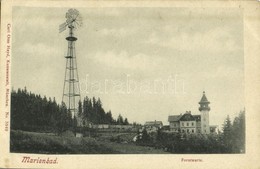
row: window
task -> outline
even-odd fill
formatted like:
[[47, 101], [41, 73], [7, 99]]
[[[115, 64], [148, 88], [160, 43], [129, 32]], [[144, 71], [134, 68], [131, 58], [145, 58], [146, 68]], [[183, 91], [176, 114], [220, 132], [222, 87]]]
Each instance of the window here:
[[192, 129], [192, 133], [194, 133], [194, 129]]
[[189, 126], [189, 123], [187, 121], [186, 125]]
[[182, 130], [183, 133], [186, 131]]
[[189, 129], [187, 129], [188, 134], [189, 133]]
[[192, 123], [191, 123], [193, 127], [194, 125], [193, 121]]
[[182, 126], [184, 126], [184, 123], [182, 121]]
[[174, 127], [176, 127], [176, 124], [174, 124]]

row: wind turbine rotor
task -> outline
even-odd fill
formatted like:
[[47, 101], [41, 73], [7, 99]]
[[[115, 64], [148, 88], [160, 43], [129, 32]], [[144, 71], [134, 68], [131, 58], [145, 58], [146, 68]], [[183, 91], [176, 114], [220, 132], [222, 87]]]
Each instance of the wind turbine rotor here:
[[65, 31], [67, 26], [70, 27], [77, 28], [82, 26], [82, 17], [80, 15], [78, 10], [74, 9], [69, 9], [65, 16], [66, 20], [66, 22], [65, 22], [59, 26], [59, 31], [60, 33], [64, 31], [64, 29]]

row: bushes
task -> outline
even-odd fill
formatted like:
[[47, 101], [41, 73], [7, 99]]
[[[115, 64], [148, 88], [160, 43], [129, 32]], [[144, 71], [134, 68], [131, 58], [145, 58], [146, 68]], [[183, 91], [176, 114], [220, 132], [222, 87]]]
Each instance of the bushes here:
[[138, 145], [149, 146], [151, 146], [157, 148], [162, 148], [169, 152], [177, 154], [197, 154], [226, 153], [224, 144], [223, 143], [221, 139], [220, 135], [187, 135], [179, 133], [167, 133], [159, 130], [157, 131], [159, 132], [155, 133], [145, 134], [148, 132], [144, 131], [143, 131], [137, 142]]
[[121, 133], [117, 134], [108, 136], [111, 137], [108, 139], [112, 142], [123, 143], [129, 143], [133, 142], [133, 137], [137, 134], [131, 133]]
[[94, 139], [92, 138], [83, 138], [67, 137], [63, 137], [38, 133], [33, 133], [18, 131], [11, 131], [10, 146], [10, 151], [12, 152], [25, 153], [30, 153], [63, 154], [97, 154], [101, 153], [101, 154], [113, 153], [115, 152], [111, 149], [106, 147], [105, 145], [101, 144]]
[[111, 142], [115, 142], [120, 143], [124, 141], [120, 136], [121, 135], [116, 135], [118, 136], [111, 137], [110, 140]]
[[[10, 151], [13, 152], [33, 153], [48, 153], [52, 154], [61, 153], [65, 153], [70, 150], [69, 149], [61, 144], [61, 140], [56, 136], [48, 136], [43, 134], [26, 133], [21, 131], [11, 131], [11, 135], [10, 142], [11, 140]], [[53, 139], [52, 137], [53, 137], [55, 138]]]

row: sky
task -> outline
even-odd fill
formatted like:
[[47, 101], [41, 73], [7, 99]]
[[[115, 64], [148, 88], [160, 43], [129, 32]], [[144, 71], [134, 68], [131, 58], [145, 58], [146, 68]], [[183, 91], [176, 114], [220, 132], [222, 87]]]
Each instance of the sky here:
[[[78, 39], [76, 43], [76, 52], [82, 100], [85, 96], [92, 97], [100, 97], [105, 111], [111, 110], [115, 118], [120, 114], [131, 122], [162, 121], [164, 125], [168, 125], [167, 119], [169, 115], [177, 115], [186, 111], [190, 111], [194, 114], [199, 114], [198, 105], [204, 90], [210, 103], [210, 124], [221, 127], [228, 114], [233, 119], [244, 107], [244, 66], [243, 43], [243, 17], [240, 9], [206, 8], [78, 8], [83, 20], [83, 26], [75, 31], [75, 35]], [[66, 61], [64, 57], [67, 51], [67, 43], [65, 39], [69, 30], [59, 33], [59, 25], [65, 22], [65, 14], [69, 8], [55, 8], [13, 7], [12, 44], [12, 66], [11, 73], [12, 85], [14, 89], [26, 87], [31, 92], [53, 98], [60, 104], [62, 97], [65, 66]]]

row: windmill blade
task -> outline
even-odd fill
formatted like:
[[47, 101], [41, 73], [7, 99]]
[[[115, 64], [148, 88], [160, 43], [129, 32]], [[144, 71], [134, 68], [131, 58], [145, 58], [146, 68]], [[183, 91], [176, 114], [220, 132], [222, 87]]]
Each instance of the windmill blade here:
[[66, 22], [64, 23], [59, 26], [59, 33], [64, 32], [62, 31], [66, 30], [67, 24]]
[[61, 24], [60, 23], [59, 28], [64, 27], [68, 24], [65, 22]]
[[59, 33], [60, 33], [66, 30], [66, 26], [64, 27], [59, 28]]
[[75, 23], [77, 24], [74, 24], [78, 26], [76, 27], [80, 27], [84, 24], [82, 24], [82, 19], [81, 15], [80, 16], [79, 13], [75, 19]]
[[66, 27], [61, 28], [63, 29], [59, 29], [59, 33], [60, 33], [66, 30]]
[[77, 27], [81, 27], [82, 26], [82, 22], [80, 21], [75, 21], [75, 22], [77, 26]]
[[75, 15], [75, 20], [77, 20], [77, 18], [79, 15], [79, 13], [75, 14], [76, 16]]

